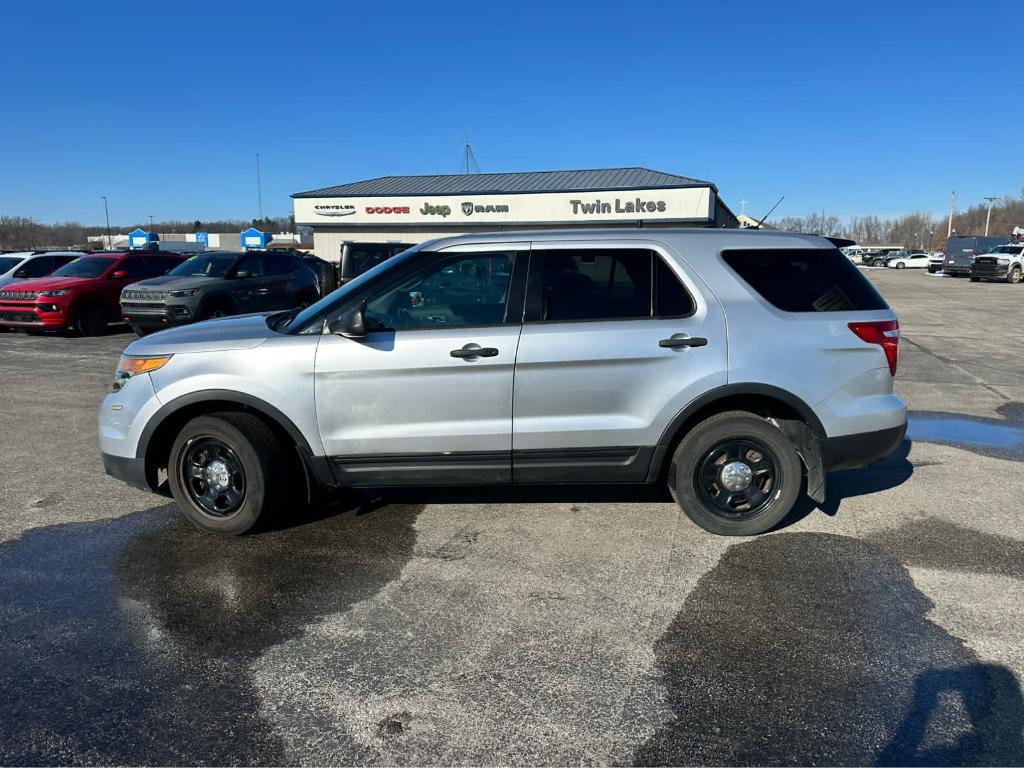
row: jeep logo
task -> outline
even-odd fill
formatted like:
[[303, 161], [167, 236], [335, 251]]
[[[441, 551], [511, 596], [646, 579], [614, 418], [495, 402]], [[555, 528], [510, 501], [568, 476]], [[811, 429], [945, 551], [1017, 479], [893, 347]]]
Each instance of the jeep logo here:
[[433, 206], [426, 202], [419, 212], [422, 215], [438, 215], [442, 217], [447, 217], [451, 212], [451, 208], [446, 205]]

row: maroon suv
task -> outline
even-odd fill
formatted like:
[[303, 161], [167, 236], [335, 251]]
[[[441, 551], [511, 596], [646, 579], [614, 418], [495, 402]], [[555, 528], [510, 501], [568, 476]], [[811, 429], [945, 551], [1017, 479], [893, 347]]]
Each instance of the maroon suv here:
[[133, 251], [129, 252], [103, 252], [86, 255], [65, 265], [46, 277], [22, 281], [0, 289], [0, 325], [10, 328], [51, 331], [71, 330], [85, 336], [96, 335], [104, 331], [109, 322], [121, 320], [120, 294], [125, 285], [141, 280], [162, 275], [182, 262], [185, 257], [172, 253]]

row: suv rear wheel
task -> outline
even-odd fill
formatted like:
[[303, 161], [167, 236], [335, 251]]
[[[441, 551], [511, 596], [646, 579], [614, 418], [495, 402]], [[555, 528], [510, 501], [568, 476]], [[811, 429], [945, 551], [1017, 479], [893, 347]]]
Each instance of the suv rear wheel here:
[[189, 521], [204, 530], [231, 535], [244, 534], [284, 502], [291, 483], [290, 462], [282, 454], [274, 434], [262, 420], [252, 414], [227, 412], [201, 416], [193, 419], [184, 426], [173, 443], [168, 464], [168, 480], [173, 497]]
[[721, 535], [754, 535], [770, 530], [788, 514], [799, 497], [802, 478], [802, 466], [795, 448], [782, 432], [768, 421], [748, 412], [734, 411], [715, 415], [697, 425], [683, 438], [674, 455], [670, 475], [670, 489], [683, 510], [691, 520], [706, 530]]

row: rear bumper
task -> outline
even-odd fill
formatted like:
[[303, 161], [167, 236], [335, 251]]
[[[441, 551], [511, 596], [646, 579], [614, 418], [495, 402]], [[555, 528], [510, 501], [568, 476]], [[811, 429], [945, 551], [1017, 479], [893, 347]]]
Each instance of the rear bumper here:
[[820, 443], [823, 465], [826, 472], [841, 469], [858, 468], [866, 466], [872, 462], [888, 455], [902, 443], [907, 427], [906, 422], [897, 426], [870, 432], [822, 439]]
[[144, 459], [116, 456], [105, 453], [101, 454], [105, 472], [110, 476], [140, 490], [152, 491], [147, 479]]
[[944, 265], [943, 271], [948, 274], [957, 275], [971, 275], [971, 265], [952, 265], [948, 263]]

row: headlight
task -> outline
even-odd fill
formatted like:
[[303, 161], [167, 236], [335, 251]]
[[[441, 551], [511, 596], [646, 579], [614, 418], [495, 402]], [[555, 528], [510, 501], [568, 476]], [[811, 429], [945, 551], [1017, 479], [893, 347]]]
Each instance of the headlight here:
[[42, 291], [38, 294], [41, 296], [48, 297], [54, 297], [66, 295], [71, 293], [70, 289], [58, 289], [54, 290], [50, 290]]
[[193, 296], [196, 292], [197, 289], [182, 289], [180, 290], [174, 290], [170, 291], [168, 295], [175, 298], [180, 298]]
[[997, 258], [997, 263], [1004, 266], [1008, 265], [1010, 261], [1011, 260], [1007, 257], [1008, 258]]
[[111, 391], [118, 392], [127, 382], [133, 376], [154, 371], [160, 369], [171, 359], [172, 355], [153, 357], [138, 357], [122, 355], [118, 362]]

